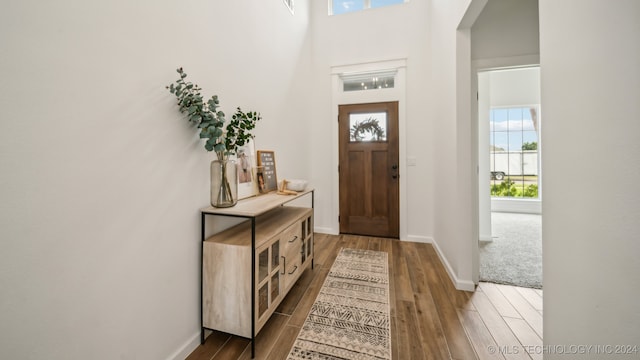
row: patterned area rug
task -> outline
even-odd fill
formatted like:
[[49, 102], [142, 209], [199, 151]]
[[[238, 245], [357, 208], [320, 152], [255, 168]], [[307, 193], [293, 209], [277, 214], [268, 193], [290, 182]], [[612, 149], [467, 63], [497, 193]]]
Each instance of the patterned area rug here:
[[338, 255], [288, 356], [288, 360], [305, 359], [320, 359], [324, 360], [343, 359], [391, 359], [388, 258], [387, 253], [368, 250], [342, 249]]

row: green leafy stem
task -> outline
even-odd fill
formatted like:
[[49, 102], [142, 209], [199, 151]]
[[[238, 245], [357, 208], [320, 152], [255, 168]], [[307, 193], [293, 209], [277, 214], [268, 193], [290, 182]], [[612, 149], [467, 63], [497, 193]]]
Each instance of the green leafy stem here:
[[189, 121], [196, 124], [199, 129], [199, 137], [206, 140], [204, 147], [208, 151], [215, 151], [217, 158], [221, 161], [225, 161], [229, 156], [237, 153], [238, 148], [244, 146], [253, 136], [251, 132], [261, 118], [260, 114], [254, 111], [244, 113], [239, 106], [225, 127], [225, 113], [219, 109], [219, 101], [218, 96], [214, 95], [206, 101], [201, 94], [201, 89], [198, 85], [184, 80], [188, 76], [182, 68], [178, 68], [179, 79], [165, 88], [177, 97], [180, 112], [186, 114]]

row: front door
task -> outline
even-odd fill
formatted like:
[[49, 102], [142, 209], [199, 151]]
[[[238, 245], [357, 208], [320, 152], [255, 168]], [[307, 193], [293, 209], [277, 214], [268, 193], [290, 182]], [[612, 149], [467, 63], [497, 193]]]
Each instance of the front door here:
[[339, 163], [340, 233], [394, 238], [399, 238], [399, 151], [398, 128], [398, 101], [381, 103], [346, 105], [339, 105]]

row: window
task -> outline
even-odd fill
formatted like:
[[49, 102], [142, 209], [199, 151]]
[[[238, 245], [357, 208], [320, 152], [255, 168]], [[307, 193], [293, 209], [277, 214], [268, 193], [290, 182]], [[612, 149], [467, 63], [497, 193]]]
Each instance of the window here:
[[379, 71], [366, 73], [352, 74], [346, 74], [341, 76], [343, 87], [343, 91], [347, 92], [352, 91], [372, 90], [389, 89], [394, 88], [395, 84], [395, 77], [398, 71], [395, 70], [391, 71]]
[[493, 108], [490, 112], [490, 150], [491, 196], [498, 197], [538, 198], [539, 178], [539, 123], [537, 107], [519, 107], [515, 108]]
[[384, 142], [387, 138], [387, 112], [380, 112], [378, 113], [368, 113], [350, 114], [349, 118], [350, 134], [350, 142]]
[[367, 9], [388, 6], [397, 4], [401, 4], [409, 0], [329, 0], [329, 15], [335, 15]]

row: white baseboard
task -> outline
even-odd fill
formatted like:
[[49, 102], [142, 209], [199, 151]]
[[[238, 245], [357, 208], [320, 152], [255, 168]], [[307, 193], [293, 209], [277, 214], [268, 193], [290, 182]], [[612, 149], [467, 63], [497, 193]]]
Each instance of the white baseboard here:
[[491, 212], [525, 213], [534, 214], [541, 214], [542, 212], [541, 201], [536, 199], [513, 199], [491, 198]]
[[479, 237], [479, 241], [489, 242], [493, 241], [493, 237], [490, 235], [480, 235]]
[[433, 239], [432, 237], [417, 235], [407, 235], [407, 239], [402, 241], [416, 242], [419, 243], [429, 243], [429, 244], [433, 243]]
[[173, 354], [166, 359], [168, 360], [183, 360], [187, 358], [200, 344], [200, 333], [199, 331]]
[[432, 243], [440, 260], [443, 264], [450, 278], [456, 289], [466, 291], [475, 291], [475, 283], [470, 280], [466, 280], [458, 279], [450, 264], [438, 246], [437, 242], [433, 241]]
[[329, 227], [314, 227], [314, 232], [319, 233], [333, 235], [338, 235], [340, 234], [333, 229]]

